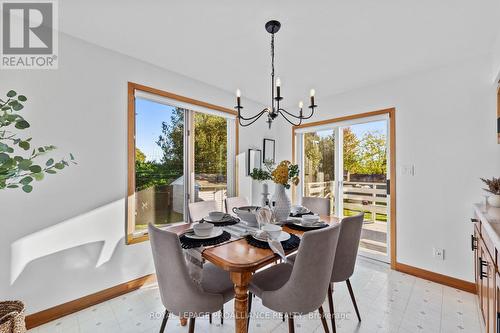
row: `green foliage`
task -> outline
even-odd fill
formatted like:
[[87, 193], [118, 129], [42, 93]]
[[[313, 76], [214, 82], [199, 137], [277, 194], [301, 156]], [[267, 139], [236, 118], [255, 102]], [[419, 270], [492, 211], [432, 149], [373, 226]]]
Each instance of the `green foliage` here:
[[[385, 174], [387, 170], [386, 136], [378, 131], [364, 133], [363, 138], [358, 138], [349, 127], [343, 128], [343, 161], [344, 171], [350, 174]], [[319, 136], [315, 133], [307, 133], [304, 137], [305, 152], [306, 158], [305, 169], [305, 173], [315, 175], [320, 171], [324, 173], [326, 181], [332, 180], [334, 171], [334, 135], [323, 136]]]
[[271, 173], [268, 171], [262, 169], [256, 168], [254, 168], [250, 174], [250, 177], [254, 180], [261, 181], [270, 180], [271, 178]]
[[[136, 190], [138, 191], [153, 186], [157, 187], [170, 184], [174, 180], [183, 175], [184, 161], [184, 112], [188, 110], [176, 108], [173, 112], [169, 121], [161, 124], [161, 134], [156, 142], [161, 149], [163, 154], [160, 161], [146, 161], [146, 155], [136, 148]], [[227, 126], [224, 118], [201, 113], [195, 113], [194, 117], [195, 169], [195, 174], [215, 174], [225, 176], [227, 172]]]
[[[0, 190], [8, 188], [13, 189], [21, 187], [24, 192], [29, 193], [33, 190], [33, 181], [40, 181], [44, 179], [44, 173], [51, 174], [57, 173], [56, 169], [61, 170], [70, 165], [67, 160], [63, 159], [54, 164], [54, 160], [51, 158], [46, 161], [44, 167], [38, 164], [38, 159], [44, 155], [56, 149], [53, 145], [32, 148], [31, 142], [32, 138], [20, 139], [12, 127], [18, 130], [24, 130], [30, 127], [29, 122], [24, 119], [18, 112], [24, 108], [24, 104], [27, 100], [26, 96], [17, 94], [17, 92], [10, 90], [6, 95], [6, 99], [0, 99]], [[74, 156], [70, 154], [69, 162], [76, 164]], [[21, 155], [20, 152], [26, 152], [32, 149], [31, 153]]]

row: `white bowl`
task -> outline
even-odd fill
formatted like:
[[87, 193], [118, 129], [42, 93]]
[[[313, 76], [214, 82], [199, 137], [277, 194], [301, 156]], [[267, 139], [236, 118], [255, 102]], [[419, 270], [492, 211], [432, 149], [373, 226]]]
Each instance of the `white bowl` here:
[[220, 220], [227, 214], [223, 212], [213, 211], [214, 212], [209, 212], [209, 217], [213, 219], [214, 220]]
[[272, 224], [266, 224], [262, 226], [262, 230], [268, 233], [271, 238], [273, 239], [277, 239], [280, 235], [282, 230], [282, 227]]
[[209, 223], [197, 223], [192, 226], [195, 235], [203, 237], [208, 236], [212, 233], [214, 226], [213, 224]]
[[306, 226], [309, 226], [315, 223], [319, 222], [320, 218], [318, 215], [305, 215], [303, 216], [302, 217], [302, 224]]

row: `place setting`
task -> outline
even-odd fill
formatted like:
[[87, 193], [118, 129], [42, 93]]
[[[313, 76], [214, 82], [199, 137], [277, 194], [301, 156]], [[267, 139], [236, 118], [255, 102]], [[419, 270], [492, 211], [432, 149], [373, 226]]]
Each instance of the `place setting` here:
[[240, 219], [231, 215], [227, 213], [216, 211], [212, 211], [214, 212], [209, 212], [209, 215], [203, 218], [200, 222], [205, 222], [210, 223], [217, 227], [228, 226], [236, 224], [240, 222]]
[[308, 209], [302, 206], [293, 206], [290, 214], [290, 218], [284, 224], [291, 229], [304, 232], [314, 230], [321, 229], [327, 227], [329, 224], [321, 220], [319, 215], [315, 214]]
[[203, 246], [208, 246], [220, 244], [227, 241], [231, 239], [231, 234], [221, 228], [223, 227], [215, 227], [215, 223], [211, 223], [205, 222], [200, 221], [200, 222], [193, 224], [192, 228], [183, 233], [179, 238], [182, 248], [186, 249], [195, 248]]
[[297, 249], [300, 243], [300, 238], [295, 235], [283, 231], [281, 226], [276, 224], [271, 224], [273, 213], [269, 208], [263, 208], [255, 212], [255, 216], [259, 227], [255, 232], [252, 232], [245, 236], [245, 238], [249, 245], [265, 249], [270, 249], [277, 254], [286, 262], [286, 258], [285, 251]]

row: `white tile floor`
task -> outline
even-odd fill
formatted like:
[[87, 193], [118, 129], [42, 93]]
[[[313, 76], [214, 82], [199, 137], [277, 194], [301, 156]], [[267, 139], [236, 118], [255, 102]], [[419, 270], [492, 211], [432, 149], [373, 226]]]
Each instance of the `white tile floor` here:
[[[479, 318], [479, 311], [475, 295], [390, 270], [388, 265], [366, 259], [360, 259], [351, 280], [363, 321], [358, 323], [345, 283], [335, 285], [334, 298], [335, 310], [340, 317], [337, 321], [337, 332], [399, 332], [403, 333], [422, 332], [447, 332], [479, 333], [484, 331]], [[159, 298], [157, 286], [153, 285], [100, 304], [28, 331], [32, 333], [78, 333], [151, 332], [158, 332], [161, 321], [161, 316], [164, 310]], [[252, 313], [259, 315], [251, 321], [250, 332], [288, 332], [288, 325], [282, 322], [279, 316], [262, 306], [258, 298], [254, 298]], [[197, 318], [195, 333], [219, 332], [234, 332], [234, 322], [228, 317], [221, 327], [218, 316], [212, 325], [208, 323], [208, 318]], [[296, 332], [323, 332], [319, 317], [304, 317], [296, 319]], [[177, 317], [171, 316], [167, 326], [166, 333], [187, 332], [187, 327], [181, 327]], [[231, 316], [233, 303], [225, 304], [226, 315]], [[327, 301], [323, 309], [328, 310]]]

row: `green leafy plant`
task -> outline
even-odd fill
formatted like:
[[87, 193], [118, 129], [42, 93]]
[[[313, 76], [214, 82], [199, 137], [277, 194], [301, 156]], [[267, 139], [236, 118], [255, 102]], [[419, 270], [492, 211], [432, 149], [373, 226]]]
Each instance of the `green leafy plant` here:
[[488, 179], [480, 178], [488, 187], [489, 188], [484, 188], [484, 190], [491, 193], [495, 195], [500, 195], [500, 178], [497, 178], [493, 177], [492, 179]]
[[69, 160], [63, 159], [56, 161], [52, 158], [48, 158], [45, 163], [39, 164], [38, 160], [44, 155], [56, 149], [54, 145], [49, 145], [37, 147], [33, 147], [31, 142], [32, 138], [20, 139], [14, 130], [24, 130], [30, 127], [29, 122], [19, 114], [28, 98], [23, 95], [19, 95], [12, 90], [6, 93], [6, 98], [0, 100], [0, 190], [10, 188], [21, 188], [24, 192], [29, 193], [33, 190], [33, 181], [40, 181], [44, 179], [45, 174], [54, 174], [68, 166], [70, 162], [76, 164], [73, 154], [69, 154]]

